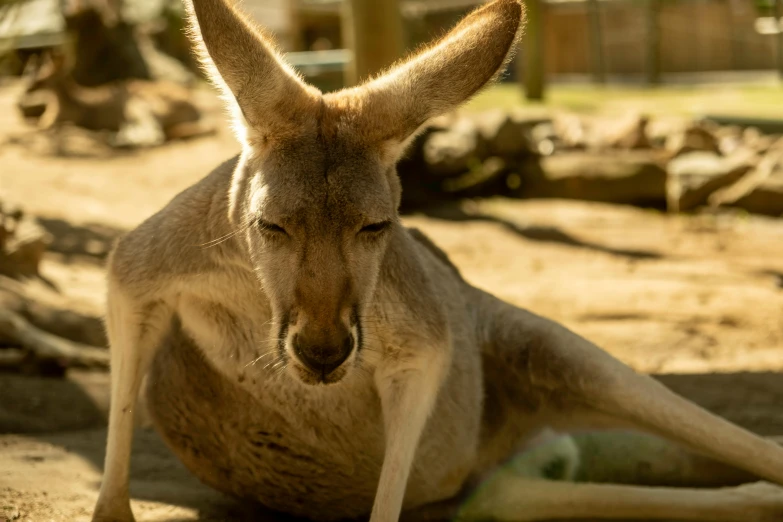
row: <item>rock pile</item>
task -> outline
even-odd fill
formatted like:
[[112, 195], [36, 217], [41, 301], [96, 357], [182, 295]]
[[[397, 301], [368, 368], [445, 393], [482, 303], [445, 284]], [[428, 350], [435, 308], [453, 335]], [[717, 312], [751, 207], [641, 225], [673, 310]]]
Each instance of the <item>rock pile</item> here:
[[763, 133], [753, 126], [721, 125], [708, 120], [685, 121], [657, 119], [635, 114], [613, 119], [564, 114], [549, 117], [531, 116], [521, 111], [509, 112], [496, 110], [473, 115], [455, 114], [434, 120], [416, 140], [407, 156], [398, 166], [404, 189], [403, 210], [412, 210], [446, 200], [460, 198], [502, 196], [522, 198], [565, 198], [665, 208], [674, 212], [690, 211], [703, 206], [740, 208], [748, 212], [774, 216], [783, 216], [783, 137]]

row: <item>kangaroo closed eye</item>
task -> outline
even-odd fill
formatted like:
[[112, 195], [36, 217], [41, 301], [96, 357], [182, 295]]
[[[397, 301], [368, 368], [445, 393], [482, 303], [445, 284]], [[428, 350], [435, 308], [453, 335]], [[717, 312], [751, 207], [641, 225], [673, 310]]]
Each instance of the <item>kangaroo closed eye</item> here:
[[257, 220], [257, 225], [259, 229], [264, 232], [272, 233], [276, 233], [288, 235], [288, 234], [284, 228], [280, 226], [270, 222], [260, 219]]
[[372, 233], [374, 234], [382, 232], [388, 229], [391, 225], [391, 221], [386, 221], [378, 222], [367, 225], [361, 228], [360, 232], [367, 233]]

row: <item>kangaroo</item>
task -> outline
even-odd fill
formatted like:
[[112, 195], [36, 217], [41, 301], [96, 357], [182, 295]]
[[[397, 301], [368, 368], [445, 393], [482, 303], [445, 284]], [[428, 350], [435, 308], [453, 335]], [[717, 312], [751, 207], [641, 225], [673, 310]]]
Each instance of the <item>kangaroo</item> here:
[[134, 123], [147, 122], [157, 129], [161, 139], [167, 141], [211, 134], [215, 132], [215, 128], [205, 123], [198, 108], [190, 100], [190, 96], [185, 88], [170, 82], [152, 82], [140, 80], [132, 80], [96, 87], [84, 87], [77, 84], [68, 73], [65, 57], [57, 52], [45, 55], [44, 60], [26, 90], [26, 94], [46, 89], [53, 95], [38, 123], [39, 127], [48, 129], [63, 123], [70, 123], [89, 130], [100, 131], [105, 130], [118, 133], [128, 128]]
[[[371, 522], [394, 522], [401, 517], [521, 520], [589, 517], [739, 521], [783, 520], [783, 490], [767, 482], [783, 483], [783, 448], [710, 413], [632, 369], [558, 323], [507, 303], [466, 282], [444, 253], [421, 232], [403, 227], [398, 212], [401, 190], [395, 166], [407, 144], [428, 119], [457, 107], [500, 73], [517, 41], [524, 12], [518, 0], [495, 0], [473, 11], [440, 40], [359, 86], [325, 94], [308, 85], [281, 59], [270, 38], [226, 0], [185, 0], [192, 36], [204, 63], [231, 109], [242, 150], [117, 242], [108, 262], [107, 328], [111, 349], [112, 392], [104, 474], [92, 521], [130, 522], [129, 471], [134, 413], [143, 379], [151, 419], [169, 447], [196, 476], [216, 489], [291, 515], [323, 520], [369, 517]], [[650, 433], [762, 481], [725, 490], [552, 481], [507, 463], [550, 431], [561, 434], [588, 428], [633, 430]], [[567, 443], [556, 452], [566, 457], [575, 453]]]

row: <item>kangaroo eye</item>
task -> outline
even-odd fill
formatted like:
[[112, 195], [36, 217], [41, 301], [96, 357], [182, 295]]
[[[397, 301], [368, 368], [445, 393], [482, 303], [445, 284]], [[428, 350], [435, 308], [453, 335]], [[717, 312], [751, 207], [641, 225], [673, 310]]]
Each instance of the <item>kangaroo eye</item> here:
[[380, 222], [374, 223], [362, 227], [361, 231], [362, 233], [377, 234], [382, 232], [389, 228], [391, 224], [391, 221], [384, 221]]
[[258, 227], [262, 232], [279, 234], [288, 235], [285, 229], [278, 225], [260, 219], [256, 221]]

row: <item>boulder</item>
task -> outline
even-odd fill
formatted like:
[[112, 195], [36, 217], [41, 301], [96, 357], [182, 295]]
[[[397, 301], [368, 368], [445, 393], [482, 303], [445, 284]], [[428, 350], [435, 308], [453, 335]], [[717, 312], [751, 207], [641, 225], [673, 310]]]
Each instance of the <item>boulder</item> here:
[[545, 118], [528, 118], [523, 115], [501, 110], [494, 110], [481, 113], [473, 118], [475, 122], [488, 154], [508, 158], [515, 158], [537, 152], [532, 141], [531, 133], [533, 128], [540, 123], [544, 123], [549, 120]]
[[43, 115], [52, 99], [51, 94], [48, 92], [41, 90], [31, 92], [22, 94], [17, 102], [17, 107], [24, 119], [38, 119]]
[[603, 122], [594, 132], [596, 136], [596, 147], [600, 149], [605, 148], [611, 148], [625, 150], [633, 150], [650, 148], [651, 144], [647, 137], [647, 127], [649, 123], [649, 118], [643, 115], [635, 114], [631, 114], [630, 116], [617, 120]]
[[432, 174], [443, 176], [449, 176], [463, 173], [480, 164], [486, 153], [476, 125], [471, 119], [465, 117], [457, 120], [446, 129], [431, 131], [423, 142], [422, 149], [422, 157], [427, 166], [428, 171]]
[[665, 147], [673, 156], [677, 156], [691, 152], [699, 151], [719, 153], [718, 140], [715, 135], [702, 124], [697, 121], [685, 127], [682, 131], [674, 133], [667, 138]]
[[548, 156], [553, 154], [559, 148], [563, 147], [552, 122], [543, 122], [534, 126], [531, 130], [530, 134], [531, 146], [536, 153], [543, 156]]
[[706, 204], [710, 195], [717, 190], [735, 183], [753, 167], [755, 158], [755, 152], [743, 149], [728, 157], [721, 157], [716, 152], [699, 151], [686, 153], [671, 160], [667, 167], [667, 177], [666, 188], [668, 209], [674, 212], [690, 210], [699, 206]]
[[506, 179], [509, 172], [508, 165], [504, 159], [496, 156], [491, 156], [485, 160], [477, 167], [460, 176], [449, 178], [443, 181], [441, 187], [444, 192], [460, 198], [492, 197], [505, 194], [510, 191]]
[[670, 136], [683, 132], [690, 122], [682, 117], [666, 116], [668, 117], [656, 116], [650, 120], [646, 128], [647, 137], [652, 147], [657, 148], [665, 148], [666, 143]]
[[566, 149], [585, 149], [588, 145], [590, 130], [583, 118], [578, 115], [572, 114], [560, 114], [554, 118], [553, 123], [554, 130], [560, 142]]
[[757, 127], [747, 127], [742, 134], [742, 141], [745, 146], [758, 152], [763, 154], [772, 146], [779, 137], [780, 136], [771, 135], [762, 133]]
[[718, 140], [718, 147], [721, 154], [725, 156], [732, 154], [744, 145], [743, 138], [743, 129], [737, 126], [732, 125], [720, 127], [716, 130], [715, 135]]
[[51, 236], [32, 218], [26, 215], [18, 208], [7, 204], [0, 207], [0, 275], [5, 275], [11, 277], [26, 277], [39, 275], [39, 265], [51, 241]]
[[519, 191], [526, 197], [536, 197], [577, 199], [622, 204], [631, 204], [663, 206], [665, 201], [666, 176], [665, 159], [661, 153], [651, 150], [625, 152], [571, 152], [541, 158], [537, 165], [529, 164], [523, 173], [523, 184]]
[[749, 172], [733, 184], [715, 192], [708, 200], [712, 207], [725, 206], [743, 209], [751, 213], [778, 217], [783, 216], [783, 171], [780, 167], [783, 156], [783, 150], [774, 150], [762, 159], [756, 168]]

